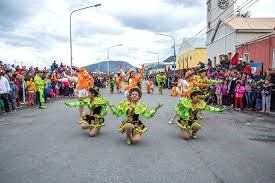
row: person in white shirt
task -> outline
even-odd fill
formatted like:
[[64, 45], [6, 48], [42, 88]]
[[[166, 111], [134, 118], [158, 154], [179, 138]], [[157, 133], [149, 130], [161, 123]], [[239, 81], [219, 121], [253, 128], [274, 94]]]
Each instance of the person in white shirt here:
[[7, 78], [4, 77], [4, 73], [1, 69], [0, 71], [0, 97], [3, 101], [4, 102], [4, 106], [5, 112], [9, 112], [10, 111], [9, 106], [9, 95], [8, 95], [10, 91], [10, 86], [8, 81]]

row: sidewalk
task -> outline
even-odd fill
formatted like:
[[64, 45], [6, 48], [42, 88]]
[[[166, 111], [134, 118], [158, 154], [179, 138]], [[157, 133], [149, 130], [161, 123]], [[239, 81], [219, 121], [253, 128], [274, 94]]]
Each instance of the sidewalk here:
[[[38, 111], [39, 109], [38, 105], [30, 106], [29, 107], [27, 103], [24, 104], [23, 104], [18, 107], [17, 107], [16, 111], [9, 112], [7, 113], [3, 111], [0, 111], [0, 116], [5, 115], [16, 113], [18, 111], [29, 108], [37, 108]], [[76, 97], [71, 97], [59, 96], [61, 97], [48, 98], [46, 103], [46, 107], [48, 103], [50, 103], [61, 100], [66, 99], [72, 99]]]

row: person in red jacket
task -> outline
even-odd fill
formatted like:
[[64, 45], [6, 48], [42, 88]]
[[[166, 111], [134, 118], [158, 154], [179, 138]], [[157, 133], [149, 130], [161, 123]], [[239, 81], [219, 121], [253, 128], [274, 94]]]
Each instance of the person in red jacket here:
[[252, 70], [249, 63], [248, 63], [244, 65], [243, 69], [245, 74], [247, 75], [251, 75], [252, 74]]
[[233, 66], [237, 66], [238, 65], [239, 57], [239, 53], [236, 53], [231, 59], [230, 64]]

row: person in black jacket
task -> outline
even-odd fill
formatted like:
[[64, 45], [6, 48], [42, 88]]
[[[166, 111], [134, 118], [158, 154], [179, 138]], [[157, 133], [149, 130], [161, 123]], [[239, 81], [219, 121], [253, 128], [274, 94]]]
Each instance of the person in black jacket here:
[[230, 104], [232, 109], [234, 106], [234, 102], [235, 90], [234, 92], [236, 85], [237, 78], [236, 76], [232, 76], [234, 77], [229, 79], [230, 81], [228, 85], [228, 91], [230, 99]]

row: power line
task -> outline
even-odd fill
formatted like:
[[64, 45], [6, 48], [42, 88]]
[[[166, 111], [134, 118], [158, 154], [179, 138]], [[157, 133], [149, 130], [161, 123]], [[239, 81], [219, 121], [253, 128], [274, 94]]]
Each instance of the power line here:
[[[248, 1], [250, 2], [245, 1], [237, 8], [239, 9], [235, 11], [237, 12], [241, 10], [241, 9], [245, 7], [245, 6], [253, 1], [253, 0]], [[218, 16], [211, 22], [209, 23], [212, 23], [217, 20], [220, 16], [221, 15], [225, 12], [226, 12], [227, 9], [234, 5], [237, 1], [238, 0], [235, 0], [229, 7]], [[193, 39], [207, 28], [207, 26], [203, 29], [193, 37], [188, 40], [189, 43], [192, 39]], [[235, 12], [234, 11], [232, 15], [232, 13], [228, 15], [225, 17], [224, 17], [223, 21], [224, 20], [233, 16]], [[197, 42], [198, 40], [198, 38], [197, 38], [191, 43]], [[205, 32], [204, 34], [199, 37], [200, 38], [206, 34]], [[239, 7], [242, 6], [241, 8]]]
[[[237, 2], [239, 0], [236, 0], [230, 5], [222, 12], [211, 22], [209, 23], [213, 23], [215, 21], [223, 14]], [[187, 41], [191, 41], [193, 39], [202, 32], [206, 29], [207, 29], [207, 26], [205, 27], [201, 30], [194, 36]]]
[[[251, 2], [255, 0], [251, 0], [247, 2], [248, 1], [246, 1], [241, 4], [242, 7], [239, 7], [237, 11], [236, 12], [240, 11], [241, 10], [247, 6], [248, 4], [249, 6], [245, 9], [247, 9], [257, 2], [258, 1], [260, 0], [256, 0], [255, 2], [251, 3]], [[234, 11], [232, 15], [232, 13], [227, 16], [223, 19], [220, 21], [225, 21], [229, 19], [230, 18], [234, 18], [234, 16], [235, 12]], [[199, 37], [194, 40], [195, 41], [189, 42], [188, 40], [189, 45], [190, 43], [191, 45], [200, 40], [200, 38], [201, 38], [207, 34], [205, 33], [203, 34]], [[188, 46], [182, 46], [179, 48], [185, 48]], [[204, 30], [207, 28], [202, 29]], [[217, 18], [214, 20], [215, 21]], [[202, 32], [201, 30], [200, 32]], [[193, 39], [192, 37], [191, 39]]]

